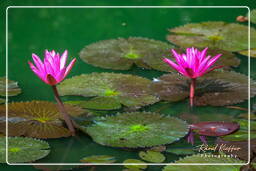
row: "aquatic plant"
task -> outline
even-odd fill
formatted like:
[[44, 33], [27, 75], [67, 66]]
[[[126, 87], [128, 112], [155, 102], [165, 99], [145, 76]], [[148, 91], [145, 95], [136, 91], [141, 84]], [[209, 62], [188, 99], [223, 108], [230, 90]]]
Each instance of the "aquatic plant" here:
[[194, 98], [196, 82], [196, 78], [200, 77], [209, 72], [215, 69], [223, 67], [224, 66], [218, 66], [212, 67], [213, 64], [219, 59], [222, 54], [219, 54], [211, 58], [211, 56], [207, 56], [207, 48], [201, 51], [192, 47], [193, 48], [187, 48], [186, 50], [186, 54], [179, 54], [173, 49], [171, 50], [176, 60], [176, 64], [171, 60], [167, 58], [164, 58], [163, 61], [170, 65], [172, 68], [176, 70], [183, 75], [189, 78], [191, 78], [190, 89], [190, 106], [192, 107], [194, 104]]
[[[68, 74], [76, 61], [75, 57], [66, 68], [66, 63], [68, 55], [68, 51], [66, 49], [64, 52], [61, 56], [53, 50], [50, 52], [46, 49], [45, 54], [44, 62], [42, 62], [40, 58], [35, 54], [32, 54], [32, 56], [34, 63], [28, 62], [32, 71], [44, 82], [47, 84], [51, 85], [54, 93], [55, 98], [58, 104], [59, 109], [61, 112], [68, 128], [72, 134], [73, 135], [75, 135], [75, 130], [72, 122], [67, 112], [66, 111], [57, 91], [56, 84], [60, 83]], [[33, 65], [35, 64], [36, 66]]]

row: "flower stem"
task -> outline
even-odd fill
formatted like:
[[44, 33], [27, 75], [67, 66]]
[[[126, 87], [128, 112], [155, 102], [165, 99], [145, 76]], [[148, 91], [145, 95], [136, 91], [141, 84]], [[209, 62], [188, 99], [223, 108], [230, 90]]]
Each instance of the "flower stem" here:
[[194, 78], [191, 79], [190, 90], [190, 107], [193, 107], [194, 105], [194, 98], [196, 83], [196, 79]]
[[66, 124], [72, 135], [73, 136], [75, 136], [75, 130], [72, 122], [67, 112], [66, 111], [62, 101], [61, 100], [59, 94], [55, 85], [52, 86], [55, 98], [55, 99], [57, 102], [59, 109], [62, 114]]

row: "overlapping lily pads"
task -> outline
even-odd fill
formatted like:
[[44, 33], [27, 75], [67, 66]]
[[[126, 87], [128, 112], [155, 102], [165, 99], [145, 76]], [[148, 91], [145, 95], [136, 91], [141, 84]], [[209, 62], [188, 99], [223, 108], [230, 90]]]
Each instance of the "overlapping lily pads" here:
[[[239, 73], [227, 71], [212, 71], [212, 72], [203, 76], [197, 79], [195, 94], [195, 104], [201, 106], [208, 105], [217, 106], [221, 106], [239, 103], [244, 101], [248, 99], [248, 77]], [[185, 77], [178, 74], [166, 74], [154, 80], [151, 86], [152, 90], [163, 100], [171, 101], [172, 102], [182, 100], [189, 96], [189, 89], [190, 79]], [[256, 94], [256, 83], [251, 79], [251, 97], [254, 97]]]
[[[64, 127], [62, 120], [62, 116], [59, 111], [56, 104], [50, 102], [44, 101], [32, 101], [28, 102], [17, 102], [8, 104], [8, 136], [23, 136], [39, 138], [53, 138], [66, 137], [71, 135], [68, 129]], [[66, 109], [70, 115], [75, 115], [73, 116], [79, 115], [85, 112], [83, 109], [70, 105], [65, 105]], [[0, 124], [1, 132], [5, 133], [5, 105], [0, 105]]]
[[188, 125], [183, 121], [177, 118], [172, 117], [168, 116], [164, 116], [156, 113], [144, 112], [134, 112], [130, 113], [120, 113], [116, 115], [103, 117], [96, 119], [92, 125], [86, 126], [80, 125], [81, 129], [85, 132], [91, 136], [94, 141], [102, 145], [110, 146], [115, 147], [125, 147], [129, 148], [148, 147], [155, 146], [165, 144], [169, 144], [176, 141], [185, 136], [188, 132]]
[[[183, 26], [177, 27], [169, 30], [171, 34], [166, 38], [171, 42], [182, 47], [192, 47], [190, 46], [205, 47], [216, 48], [225, 50], [230, 51], [239, 51], [243, 50], [248, 49], [248, 27], [244, 25], [233, 23], [227, 23], [219, 21], [220, 22], [207, 22], [187, 24]], [[253, 28], [251, 28], [251, 42], [256, 42], [256, 30]], [[255, 44], [250, 48], [256, 48], [256, 44]]]
[[91, 107], [93, 103], [97, 103], [93, 106], [97, 106], [98, 103], [96, 99], [98, 97], [104, 98], [108, 98], [112, 105], [114, 109], [118, 109], [116, 108], [121, 106], [115, 104], [118, 103], [128, 107], [135, 108], [139, 108], [139, 107], [155, 103], [160, 100], [156, 96], [152, 95], [152, 93], [149, 87], [151, 81], [145, 78], [133, 75], [126, 74], [104, 73], [94, 73], [90, 74], [84, 74], [67, 79], [61, 83], [58, 87], [59, 91], [61, 95], [75, 95], [89, 97], [96, 97], [90, 103]]
[[[17, 163], [32, 162], [42, 158], [48, 155], [50, 151], [50, 148], [48, 143], [47, 142], [31, 138], [15, 137], [9, 137], [8, 140], [8, 162], [11, 163]], [[5, 163], [6, 161], [5, 157], [6, 155], [6, 139], [4, 138], [0, 138], [0, 163]]]
[[127, 39], [121, 38], [108, 40], [104, 40], [96, 43], [91, 44], [85, 47], [80, 53], [80, 58], [87, 63], [100, 67], [109, 69], [120, 70], [127, 70], [131, 68], [133, 64], [135, 64], [140, 67], [145, 68], [150, 68], [159, 70], [163, 71], [167, 71], [169, 67], [162, 61], [162, 56], [168, 56], [170, 52], [169, 51], [173, 46], [164, 42], [151, 39], [144, 38], [138, 37], [131, 37]]
[[[21, 89], [19, 87], [17, 82], [10, 80], [8, 80], [8, 96], [13, 96], [17, 95], [21, 93]], [[4, 77], [0, 77], [0, 96], [5, 96], [6, 94], [6, 78]]]

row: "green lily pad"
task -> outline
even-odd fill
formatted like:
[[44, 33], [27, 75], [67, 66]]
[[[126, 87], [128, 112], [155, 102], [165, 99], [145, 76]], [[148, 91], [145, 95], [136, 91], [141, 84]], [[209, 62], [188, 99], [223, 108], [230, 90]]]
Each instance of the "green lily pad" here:
[[87, 126], [80, 125], [81, 129], [85, 132], [90, 135], [95, 142], [103, 145], [115, 147], [125, 147], [129, 148], [148, 147], [160, 145], [167, 144], [177, 141], [188, 133], [188, 125], [183, 121], [177, 118], [172, 117], [168, 116], [164, 116], [156, 113], [144, 112], [134, 112], [130, 113], [120, 113], [114, 116], [108, 116], [99, 118], [93, 122], [95, 123]]
[[96, 43], [91, 44], [85, 47], [80, 53], [80, 57], [84, 62], [100, 67], [109, 69], [120, 70], [127, 70], [131, 68], [134, 63], [139, 67], [150, 69], [154, 69], [164, 71], [168, 71], [169, 67], [162, 61], [162, 56], [168, 56], [170, 52], [169, 51], [173, 46], [164, 42], [151, 39], [144, 38], [138, 37], [131, 37], [127, 39], [122, 38], [107, 40], [100, 41]]
[[70, 101], [64, 102], [67, 104], [76, 105], [80, 107], [89, 109], [104, 110], [113, 110], [120, 109], [122, 107], [120, 103], [115, 99], [110, 97], [95, 97], [90, 100], [84, 101]]
[[164, 162], [166, 158], [165, 157], [162, 153], [154, 151], [149, 150], [147, 151], [143, 151], [139, 152], [139, 157], [144, 160], [148, 162], [159, 163], [160, 163]]
[[[10, 80], [8, 80], [8, 96], [15, 96], [21, 93], [21, 89], [19, 87], [17, 82]], [[4, 77], [0, 77], [0, 96], [5, 96], [6, 94], [6, 78]]]
[[197, 152], [191, 147], [181, 147], [177, 148], [179, 147], [175, 147], [173, 148], [169, 148], [165, 151], [168, 153], [172, 153], [178, 155], [189, 155], [194, 154]]
[[[255, 58], [256, 58], [256, 48], [252, 48], [251, 50], [250, 48], [250, 57]], [[248, 50], [244, 50], [237, 52], [245, 56], [248, 56]]]
[[[222, 170], [229, 171], [239, 171], [241, 166], [237, 165], [195, 165], [169, 165], [164, 167], [163, 171], [181, 171], [179, 170], [186, 171], [218, 171]], [[202, 154], [203, 156], [202, 156], [199, 154], [196, 155], [188, 156], [179, 160], [175, 162], [175, 164], [190, 163], [232, 163], [242, 163], [242, 161], [235, 159], [231, 158], [227, 158], [209, 157], [204, 157], [206, 156], [204, 155], [209, 155], [211, 154]]]
[[[15, 137], [9, 137], [8, 140], [8, 162], [13, 163], [17, 163], [32, 162], [37, 160], [43, 158], [49, 154], [50, 150], [49, 144], [47, 142], [31, 138]], [[4, 138], [0, 138], [0, 163], [5, 163], [6, 161], [5, 157], [6, 155], [6, 139]]]
[[[54, 138], [65, 137], [72, 136], [70, 132], [64, 125], [62, 119], [62, 115], [59, 111], [57, 105], [53, 103], [45, 101], [31, 101], [27, 102], [17, 102], [8, 104], [8, 136], [24, 136], [38, 138]], [[76, 116], [86, 112], [80, 108], [70, 105], [65, 105], [67, 112], [71, 115]], [[0, 132], [5, 133], [5, 105], [0, 105]]]
[[92, 155], [94, 156], [85, 157], [80, 160], [82, 163], [114, 163], [116, 161], [115, 157], [107, 155]]
[[0, 99], [0, 104], [5, 103], [5, 99], [1, 98]]
[[256, 9], [254, 9], [250, 11], [250, 22], [251, 22], [255, 24], [256, 24]]
[[[233, 23], [226, 23], [221, 21], [219, 22], [207, 22], [187, 24], [183, 26], [177, 27], [169, 30], [171, 34], [166, 38], [171, 42], [182, 47], [189, 47], [193, 46], [202, 47], [206, 47], [222, 49], [228, 51], [239, 51], [243, 50], [248, 49], [248, 27], [244, 25]], [[251, 28], [251, 42], [256, 42], [256, 30], [253, 28]], [[256, 45], [254, 45], [250, 48], [256, 48]]]
[[[196, 82], [195, 97], [194, 104], [200, 106], [210, 105], [215, 106], [221, 106], [239, 103], [244, 101], [248, 99], [248, 77], [245, 75], [231, 71], [213, 71], [207, 74], [202, 77], [198, 78]], [[173, 73], [171, 74], [166, 74], [154, 80], [151, 86], [152, 91], [156, 93], [160, 98], [160, 99], [173, 102], [182, 100], [189, 97], [190, 83], [190, 79], [186, 77], [180, 75], [180, 74]], [[251, 79], [251, 97], [254, 97], [256, 94], [256, 83]]]
[[139, 169], [137, 170], [143, 169], [143, 170], [147, 168], [147, 167], [146, 163], [140, 160], [134, 159], [127, 159], [123, 162], [124, 164], [128, 163], [132, 163], [135, 164], [133, 163], [146, 164], [144, 165], [125, 165], [123, 166], [129, 169]]
[[131, 108], [138, 108], [142, 106], [149, 105], [159, 101], [157, 97], [153, 95], [149, 87], [151, 81], [145, 78], [133, 75], [126, 74], [104, 73], [93, 73], [88, 75], [82, 74], [83, 75], [73, 77], [62, 82], [58, 87], [59, 91], [61, 95], [75, 95], [89, 97], [107, 97], [112, 100], [112, 101], [116, 107], [118, 103]]

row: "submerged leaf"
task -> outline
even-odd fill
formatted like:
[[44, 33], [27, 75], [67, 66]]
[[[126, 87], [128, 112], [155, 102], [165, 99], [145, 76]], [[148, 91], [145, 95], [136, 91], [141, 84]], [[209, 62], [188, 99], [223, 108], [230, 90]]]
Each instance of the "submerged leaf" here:
[[[13, 96], [17, 95], [21, 93], [21, 89], [19, 87], [17, 82], [10, 80], [8, 80], [8, 96]], [[5, 96], [6, 94], [6, 78], [4, 77], [0, 77], [0, 96]]]
[[[49, 146], [47, 142], [31, 138], [15, 137], [9, 137], [8, 140], [8, 162], [13, 163], [17, 163], [32, 162], [42, 158], [48, 155], [50, 151]], [[0, 163], [5, 163], [6, 149], [6, 138], [0, 138]]]
[[[182, 47], [192, 47], [190, 46], [205, 47], [216, 48], [225, 50], [230, 51], [239, 51], [244, 50], [248, 48], [248, 27], [244, 25], [234, 23], [216, 22], [201, 22], [203, 23], [186, 24], [186, 25], [175, 28], [169, 30], [171, 34], [167, 39], [171, 42]], [[253, 28], [251, 28], [251, 42], [256, 42], [256, 30]], [[250, 48], [256, 48], [256, 44], [255, 44]]]
[[[240, 166], [238, 165], [213, 165], [215, 166], [205, 165], [169, 165], [164, 167], [163, 171], [206, 171], [218, 171], [222, 170], [229, 171], [238, 171], [240, 170]], [[214, 157], [208, 157], [208, 155], [210, 156], [211, 154], [204, 153], [206, 154], [199, 154], [185, 157], [175, 162], [175, 164], [190, 163], [205, 163], [203, 164], [210, 163], [227, 163], [225, 164], [232, 163], [242, 163], [242, 161], [236, 159], [230, 158], [226, 158], [220, 157], [222, 158]]]
[[148, 162], [159, 163], [161, 163], [165, 161], [165, 157], [162, 153], [154, 151], [149, 150], [147, 151], [144, 152], [144, 151], [139, 152], [139, 157], [144, 160]]
[[160, 100], [156, 96], [152, 95], [152, 93], [149, 87], [151, 81], [145, 78], [137, 76], [126, 74], [104, 73], [93, 73], [88, 75], [82, 74], [83, 75], [73, 77], [62, 82], [58, 87], [59, 91], [61, 95], [78, 95], [88, 97], [92, 97], [96, 96], [103, 98], [107, 98], [111, 99], [111, 105], [117, 106], [117, 102], [125, 106], [135, 108], [139, 108], [139, 107], [155, 103]]
[[[221, 106], [239, 103], [244, 101], [248, 99], [248, 77], [239, 73], [227, 71], [213, 71], [207, 74], [202, 77], [198, 78], [196, 82], [195, 97], [195, 105], [201, 106], [208, 105], [217, 106]], [[160, 98], [160, 99], [170, 101], [172, 102], [182, 100], [189, 96], [189, 91], [190, 79], [182, 76], [178, 74], [166, 74], [156, 79], [159, 81], [153, 81], [151, 88]], [[256, 83], [251, 80], [251, 97], [254, 97], [256, 94]]]
[[104, 40], [96, 43], [91, 44], [85, 47], [80, 53], [80, 58], [87, 63], [100, 67], [109, 69], [120, 70], [127, 70], [131, 68], [133, 64], [136, 64], [138, 67], [155, 69], [162, 71], [168, 71], [169, 67], [162, 61], [162, 57], [168, 55], [170, 50], [173, 46], [164, 42], [151, 39], [136, 37], [131, 37], [127, 39], [121, 38], [108, 40]]
[[[62, 117], [60, 113], [56, 104], [50, 102], [44, 101], [32, 101], [28, 102], [17, 102], [8, 104], [8, 136], [23, 136], [39, 138], [53, 138], [66, 137], [71, 135], [68, 129], [63, 126]], [[80, 108], [70, 105], [65, 105], [66, 109], [69, 114], [74, 116], [79, 115], [86, 112]], [[5, 105], [0, 105], [0, 132], [5, 133]]]
[[169, 144], [176, 141], [185, 136], [188, 132], [188, 125], [183, 121], [177, 118], [166, 116], [161, 115], [156, 113], [144, 112], [134, 112], [130, 113], [121, 113], [114, 116], [110, 116], [102, 117], [94, 121], [94, 124], [84, 126], [80, 125], [81, 129], [85, 132], [91, 136], [94, 141], [102, 145], [110, 146], [115, 147], [126, 147], [130, 148], [147, 147], [155, 146], [165, 144]]
[[115, 157], [107, 155], [92, 155], [94, 156], [85, 157], [80, 160], [82, 163], [114, 163], [116, 161]]

